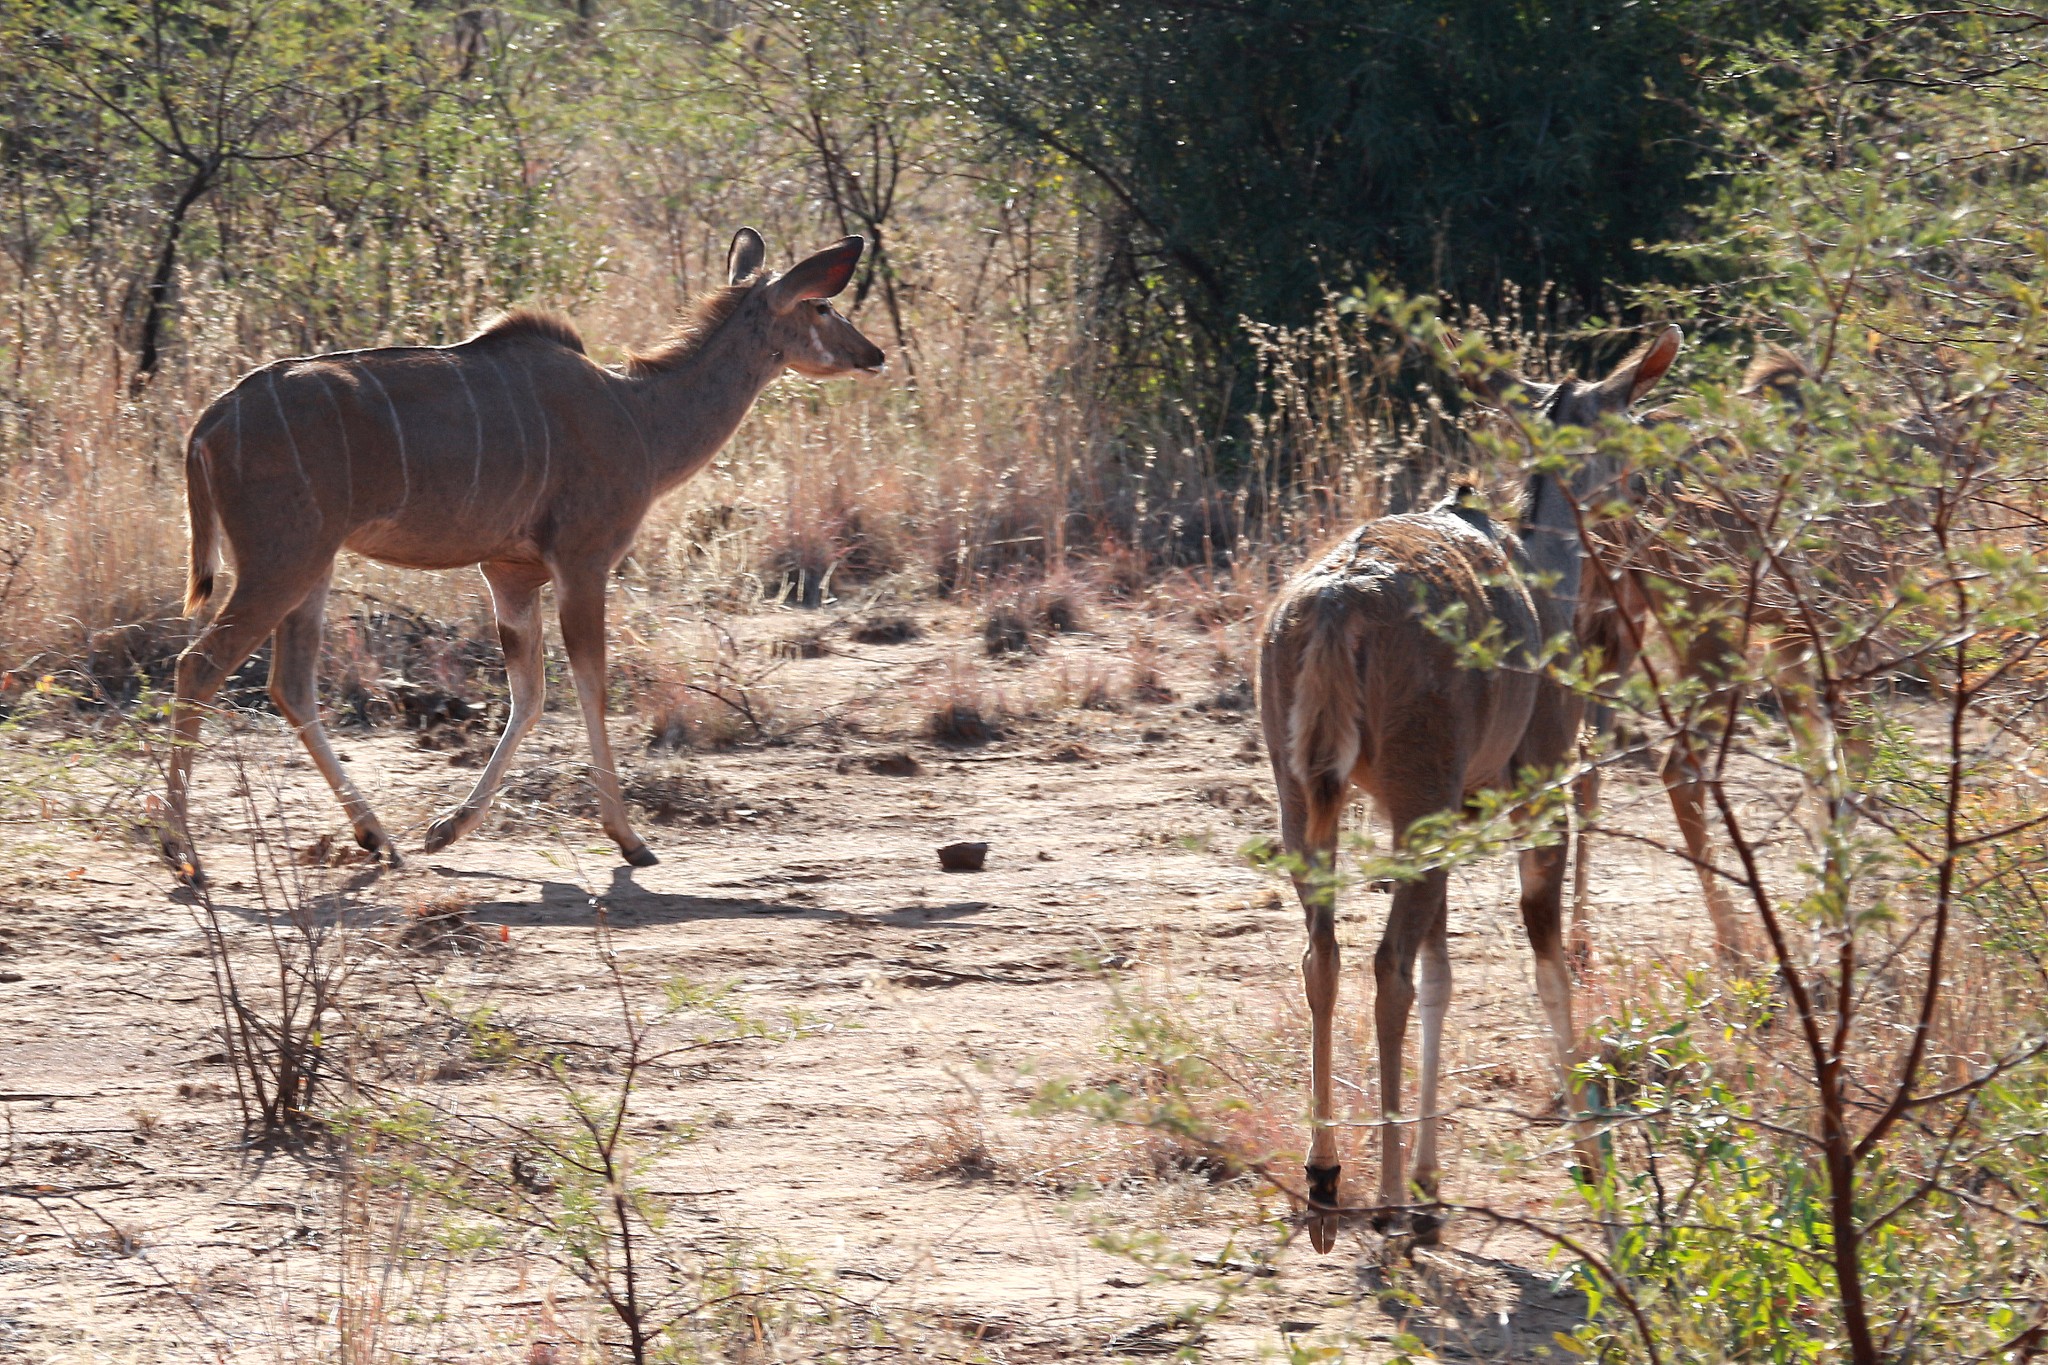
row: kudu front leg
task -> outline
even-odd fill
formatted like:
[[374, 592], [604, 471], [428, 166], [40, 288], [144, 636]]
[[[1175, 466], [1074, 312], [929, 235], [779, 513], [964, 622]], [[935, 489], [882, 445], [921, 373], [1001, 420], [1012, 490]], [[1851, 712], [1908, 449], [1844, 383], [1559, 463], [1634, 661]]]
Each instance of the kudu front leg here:
[[1592, 941], [1590, 927], [1590, 826], [1593, 814], [1597, 810], [1602, 779], [1601, 769], [1582, 752], [1585, 767], [1573, 786], [1572, 872], [1573, 884], [1571, 927], [1567, 949], [1574, 973], [1582, 976], [1591, 965]]
[[1547, 1022], [1565, 1110], [1574, 1130], [1576, 1151], [1587, 1170], [1596, 1174], [1602, 1167], [1588, 1115], [1592, 1107], [1577, 1074], [1580, 1057], [1571, 1001], [1571, 976], [1561, 942], [1562, 892], [1566, 861], [1566, 847], [1561, 843], [1525, 851], [1520, 855], [1521, 911], [1533, 957], [1536, 990]]
[[1715, 853], [1707, 811], [1707, 795], [1691, 735], [1682, 732], [1673, 739], [1663, 767], [1663, 776], [1670, 804], [1690, 861], [1698, 878], [1714, 933], [1717, 956], [1725, 963], [1736, 964], [1746, 960], [1748, 948], [1745, 932], [1732, 900], [1715, 867]]
[[395, 845], [344, 768], [329, 739], [319, 716], [317, 683], [329, 579], [323, 578], [276, 628], [268, 691], [282, 716], [293, 726], [316, 766], [335, 793], [349, 821], [357, 844], [395, 867], [402, 861]]
[[592, 753], [591, 778], [599, 796], [601, 825], [618, 846], [625, 861], [636, 867], [652, 866], [660, 860], [630, 828], [606, 727], [607, 647], [605, 632], [605, 600], [606, 566], [556, 572], [558, 607], [563, 637]]
[[506, 725], [487, 763], [463, 802], [436, 818], [428, 828], [423, 850], [433, 854], [468, 833], [482, 820], [519, 745], [542, 714], [545, 697], [544, 651], [538, 596], [547, 579], [547, 571], [536, 565], [486, 565], [482, 569], [492, 594], [499, 638], [506, 665], [511, 705]]

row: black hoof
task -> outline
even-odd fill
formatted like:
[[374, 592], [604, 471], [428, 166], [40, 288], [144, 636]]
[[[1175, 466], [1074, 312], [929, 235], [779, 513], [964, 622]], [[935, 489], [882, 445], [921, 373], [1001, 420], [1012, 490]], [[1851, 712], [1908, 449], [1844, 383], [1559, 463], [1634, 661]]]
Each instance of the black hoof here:
[[1413, 1244], [1423, 1246], [1434, 1246], [1439, 1244], [1444, 1220], [1440, 1214], [1432, 1212], [1416, 1212], [1412, 1217], [1411, 1227]]
[[633, 850], [627, 851], [623, 854], [625, 861], [634, 867], [650, 867], [658, 864], [660, 860], [656, 854], [646, 845], [642, 844]]
[[1339, 1185], [1341, 1165], [1322, 1167], [1310, 1165], [1305, 1168], [1308, 1182], [1308, 1194], [1311, 1204], [1328, 1208], [1333, 1208], [1339, 1205]]
[[207, 885], [204, 872], [198, 867], [195, 856], [173, 845], [165, 844], [161, 846], [162, 855], [173, 872], [176, 884], [198, 890], [204, 889]]

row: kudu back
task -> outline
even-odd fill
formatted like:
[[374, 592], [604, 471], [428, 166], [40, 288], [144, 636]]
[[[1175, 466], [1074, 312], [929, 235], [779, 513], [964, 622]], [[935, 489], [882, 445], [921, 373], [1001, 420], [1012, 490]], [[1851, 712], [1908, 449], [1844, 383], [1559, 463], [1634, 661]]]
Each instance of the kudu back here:
[[847, 287], [864, 244], [851, 236], [777, 276], [765, 270], [766, 245], [752, 228], [740, 229], [729, 248], [726, 286], [701, 299], [668, 341], [614, 369], [592, 362], [571, 325], [551, 315], [515, 311], [458, 345], [378, 348], [280, 360], [252, 372], [207, 407], [188, 434], [186, 472], [192, 548], [187, 610], [196, 613], [213, 593], [217, 547], [223, 541], [235, 575], [226, 603], [178, 660], [163, 844], [170, 863], [189, 880], [201, 877], [188, 819], [190, 773], [203, 714], [227, 676], [274, 633], [270, 694], [341, 801], [359, 844], [396, 862], [393, 842], [337, 759], [320, 722], [316, 688], [325, 604], [336, 555], [344, 548], [391, 565], [435, 570], [480, 565], [492, 596], [511, 694], [510, 715], [494, 751], [466, 799], [428, 827], [428, 852], [473, 829], [544, 701], [539, 591], [553, 582], [562, 634], [589, 739], [603, 827], [633, 865], [656, 861], [628, 823], [606, 731], [605, 585], [655, 499], [704, 468], [771, 381], [790, 370], [816, 379], [883, 368], [885, 355], [825, 301]]
[[[1460, 810], [1473, 795], [1561, 769], [1573, 756], [1582, 715], [1581, 697], [1540, 665], [1552, 641], [1571, 641], [1582, 565], [1579, 530], [1570, 495], [1607, 477], [1586, 468], [1566, 488], [1540, 472], [1530, 477], [1519, 526], [1505, 527], [1454, 500], [1422, 514], [1383, 517], [1363, 525], [1284, 588], [1266, 620], [1260, 660], [1260, 712], [1279, 797], [1282, 844], [1298, 868], [1294, 883], [1308, 923], [1302, 975], [1311, 1017], [1312, 1130], [1307, 1164], [1311, 1239], [1321, 1252], [1334, 1246], [1340, 1177], [1333, 1121], [1332, 1043], [1340, 969], [1333, 871], [1342, 814], [1356, 792], [1368, 794], [1389, 825], [1397, 847], [1424, 817]], [[1389, 917], [1374, 960], [1382, 1132], [1381, 1222], [1402, 1204], [1434, 1201], [1438, 1184], [1437, 1115], [1442, 1029], [1450, 992], [1445, 869], [1437, 868], [1395, 885]], [[1560, 842], [1520, 854], [1522, 920], [1536, 961], [1536, 982], [1568, 1101], [1577, 1108], [1569, 972], [1560, 941], [1565, 849]], [[1623, 414], [1668, 371], [1682, 340], [1672, 327], [1597, 383], [1510, 383], [1539, 417], [1563, 425], [1595, 427], [1604, 415]], [[1422, 1021], [1419, 1110], [1413, 1168], [1405, 1174], [1401, 1133], [1402, 1063], [1409, 1013], [1419, 1001]], [[1479, 668], [1435, 625], [1460, 610], [1466, 639], [1491, 636], [1501, 665]], [[1435, 1240], [1438, 1219], [1425, 1209], [1413, 1218], [1417, 1239]]]

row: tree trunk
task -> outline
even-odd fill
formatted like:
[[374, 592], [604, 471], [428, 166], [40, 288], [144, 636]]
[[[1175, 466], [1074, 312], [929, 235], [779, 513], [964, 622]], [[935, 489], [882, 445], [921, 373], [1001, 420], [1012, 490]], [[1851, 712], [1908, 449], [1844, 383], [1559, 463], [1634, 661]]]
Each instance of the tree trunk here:
[[218, 162], [209, 160], [198, 165], [171, 208], [163, 241], [148, 290], [146, 307], [138, 341], [138, 365], [131, 387], [138, 392], [159, 367], [163, 319], [176, 266], [177, 250], [186, 218], [192, 206], [210, 190], [218, 171]]

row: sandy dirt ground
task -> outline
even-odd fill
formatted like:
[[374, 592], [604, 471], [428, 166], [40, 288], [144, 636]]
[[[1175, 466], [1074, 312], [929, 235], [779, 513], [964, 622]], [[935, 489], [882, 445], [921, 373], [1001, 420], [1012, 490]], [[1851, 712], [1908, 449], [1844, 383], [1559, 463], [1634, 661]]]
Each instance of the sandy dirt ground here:
[[[1146, 1165], [1147, 1136], [1024, 1111], [1047, 1077], [1114, 1081], [1129, 1070], [1102, 1049], [1112, 1001], [1182, 1000], [1229, 1039], [1300, 1049], [1300, 912], [1238, 850], [1272, 827], [1270, 779], [1241, 683], [1243, 654], [1137, 613], [1097, 609], [1088, 625], [1012, 662], [983, 660], [978, 620], [923, 614], [924, 637], [901, 644], [854, 644], [846, 617], [774, 612], [748, 619], [754, 640], [815, 626], [831, 652], [787, 663], [771, 683], [799, 730], [788, 743], [676, 754], [649, 750], [644, 721], [616, 720], [623, 767], [658, 867], [624, 868], [587, 815], [579, 721], [559, 689], [486, 827], [439, 855], [417, 852], [424, 824], [465, 789], [488, 732], [434, 749], [400, 726], [336, 731], [338, 748], [409, 853], [400, 870], [341, 867], [323, 884], [346, 895], [358, 938], [334, 1045], [365, 1044], [383, 1083], [479, 1112], [526, 1102], [535, 1085], [470, 1060], [450, 1019], [488, 1004], [525, 1035], [612, 1037], [618, 1012], [590, 928], [601, 907], [636, 989], [671, 975], [730, 985], [751, 1015], [802, 1022], [654, 1073], [634, 1099], [633, 1131], [697, 1133], [647, 1175], [682, 1246], [786, 1251], [860, 1312], [923, 1324], [912, 1358], [1118, 1359], [1196, 1345], [1207, 1360], [1286, 1358], [1288, 1346], [1349, 1341], [1347, 1359], [1391, 1358], [1408, 1332], [1448, 1359], [1527, 1360], [1584, 1309], [1540, 1238], [1461, 1218], [1438, 1249], [1398, 1256], [1361, 1223], [1326, 1257], [1292, 1240], [1195, 1339], [1181, 1310], [1208, 1301], [1249, 1247], [1271, 1252], [1286, 1200], [1209, 1169]], [[324, 1349], [372, 1231], [347, 1227], [334, 1148], [260, 1149], [242, 1142], [195, 910], [139, 842], [13, 811], [0, 833], [0, 1355], [36, 1361], [296, 1360]], [[1517, 1116], [1546, 1108], [1552, 1082], [1506, 859], [1454, 878], [1448, 1194], [1519, 1213], [1569, 1216], [1557, 1131]], [[535, 1257], [474, 1258], [438, 1281], [408, 1270], [407, 1358], [568, 1362], [599, 1327], [584, 1289]], [[1611, 841], [1601, 849], [1590, 1008], [1611, 1004], [1618, 980], [1705, 962], [1710, 938], [1689, 872], [1657, 850]], [[246, 971], [262, 962], [263, 921], [229, 763], [202, 761], [201, 838]], [[251, 781], [283, 792], [295, 848], [347, 830], [318, 776], [273, 720], [239, 726]], [[1370, 955], [1387, 899], [1359, 888], [1345, 898], [1344, 1065], [1354, 1101], [1369, 1082]], [[952, 749], [917, 736], [917, 718], [963, 680], [1023, 712], [994, 742]], [[428, 904], [454, 905], [476, 930], [464, 951], [406, 950], [389, 927]], [[1668, 820], [1646, 775], [1609, 784], [1620, 819], [1662, 836]], [[1182, 1266], [1157, 1272], [1103, 1245], [1118, 1230], [1156, 1232]], [[10, 735], [0, 760], [21, 773], [50, 760], [52, 733]], [[984, 872], [941, 872], [934, 849], [960, 839], [990, 844]], [[1124, 695], [1113, 710], [1060, 706], [1091, 678]], [[1166, 685], [1129, 697], [1134, 634]], [[1300, 1079], [1273, 1118], [1281, 1139], [1299, 1142]], [[1354, 1152], [1345, 1188], [1363, 1200], [1374, 1168]], [[416, 1209], [408, 1236], [432, 1244], [431, 1214]]]

